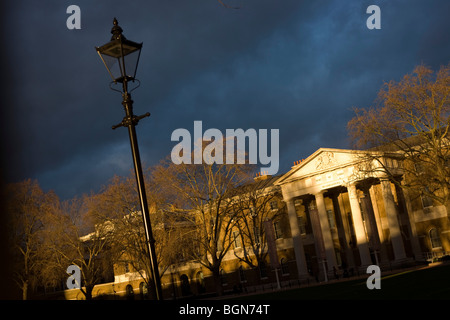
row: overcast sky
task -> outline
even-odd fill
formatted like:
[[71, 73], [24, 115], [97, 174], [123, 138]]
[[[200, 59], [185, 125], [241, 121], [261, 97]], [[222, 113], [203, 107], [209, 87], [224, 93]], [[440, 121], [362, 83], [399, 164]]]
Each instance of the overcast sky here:
[[[37, 179], [44, 190], [54, 190], [64, 199], [99, 189], [114, 175], [128, 175], [133, 166], [127, 131], [124, 127], [113, 131], [111, 126], [121, 121], [124, 115], [120, 94], [109, 89], [109, 77], [94, 48], [109, 42], [113, 18], [117, 17], [127, 39], [144, 43], [137, 76], [142, 85], [132, 93], [135, 114], [152, 113], [151, 117], [141, 121], [137, 128], [142, 161], [148, 166], [169, 155], [176, 142], [171, 142], [171, 133], [178, 128], [185, 128], [192, 132], [195, 119], [203, 121], [203, 129], [216, 128], [225, 133], [225, 129], [280, 129], [280, 173], [288, 171], [295, 161], [307, 157], [321, 147], [349, 148], [346, 125], [352, 116], [352, 106], [365, 107], [371, 105], [384, 81], [397, 80], [423, 62], [435, 70], [450, 61], [450, 0], [369, 1], [271, 0], [222, 0], [237, 9], [224, 8], [217, 0], [134, 1], [102, 0], [41, 1], [21, 0], [2, 4], [3, 50], [2, 68], [4, 72], [2, 108], [3, 175], [6, 181], [18, 181], [28, 178]], [[81, 30], [68, 30], [66, 8], [73, 3], [81, 8]], [[374, 4], [381, 8], [381, 30], [368, 30], [366, 8]]]

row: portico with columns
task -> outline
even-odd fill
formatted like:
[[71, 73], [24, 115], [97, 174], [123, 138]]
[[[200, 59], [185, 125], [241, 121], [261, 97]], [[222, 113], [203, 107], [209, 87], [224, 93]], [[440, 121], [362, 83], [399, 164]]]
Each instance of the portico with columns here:
[[[406, 201], [401, 189], [397, 187], [379, 171], [364, 172], [360, 169], [364, 158], [363, 151], [321, 148], [306, 159], [293, 166], [290, 171], [280, 177], [275, 184], [281, 187], [283, 197], [287, 207], [298, 274], [301, 279], [312, 276], [325, 281], [338, 274], [365, 272], [368, 265], [391, 266], [404, 264], [414, 261], [414, 257], [420, 257], [420, 248], [415, 231], [409, 224], [410, 219], [402, 218], [408, 216]], [[401, 169], [397, 161], [390, 161], [393, 170], [398, 170], [401, 179]]]

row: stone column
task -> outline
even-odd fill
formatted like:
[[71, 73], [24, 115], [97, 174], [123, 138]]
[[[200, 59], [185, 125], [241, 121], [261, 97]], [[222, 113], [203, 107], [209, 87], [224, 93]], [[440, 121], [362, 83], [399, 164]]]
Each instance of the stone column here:
[[400, 227], [397, 215], [397, 211], [396, 206], [392, 192], [390, 180], [386, 179], [380, 179], [381, 185], [383, 202], [384, 204], [387, 217], [390, 234], [390, 237], [393, 248], [395, 260], [402, 260], [406, 259], [406, 254], [404, 248]]
[[[398, 190], [403, 200], [408, 217], [409, 223], [409, 227], [411, 235], [411, 244], [415, 258], [415, 260], [423, 260], [423, 255], [418, 238], [415, 219], [413, 212], [408, 190], [403, 188], [399, 188]], [[404, 180], [402, 180], [401, 184], [404, 185]]]
[[345, 254], [347, 265], [347, 267], [354, 266], [354, 261], [353, 254], [352, 250], [349, 245], [349, 238], [347, 235], [345, 226], [339, 202], [339, 194], [333, 194], [331, 197], [336, 220], [336, 225], [340, 241], [341, 249]]
[[308, 273], [307, 268], [305, 255], [299, 226], [298, 223], [298, 218], [295, 207], [293, 198], [285, 201], [287, 205], [288, 214], [291, 232], [297, 267], [299, 279], [304, 279], [308, 277]]
[[328, 268], [328, 272], [332, 272], [333, 267], [337, 268], [337, 264], [335, 250], [330, 228], [324, 200], [323, 191], [316, 194], [315, 196], [318, 213], [321, 231], [325, 253], [327, 261]]
[[315, 201], [311, 201], [307, 206], [308, 212], [310, 219], [313, 233], [315, 249], [318, 261], [319, 267], [319, 274], [323, 272], [326, 283], [328, 281], [327, 270], [325, 262], [326, 260], [325, 250], [323, 240], [322, 232], [320, 224], [320, 220], [318, 211], [315, 205]]
[[369, 189], [369, 194], [371, 201], [373, 214], [374, 214], [376, 225], [378, 233], [378, 237], [380, 241], [380, 259], [381, 264], [388, 264], [389, 260], [387, 251], [386, 247], [386, 243], [384, 235], [382, 220], [379, 212], [377, 199], [378, 199], [374, 184]]
[[357, 245], [360, 254], [361, 262], [361, 266], [364, 267], [372, 264], [369, 248], [363, 222], [357, 193], [355, 184], [352, 184], [347, 187], [351, 209], [353, 223], [355, 230]]
[[364, 218], [366, 230], [369, 240], [369, 247], [373, 250], [377, 266], [380, 265], [381, 260], [381, 243], [379, 238], [379, 234], [371, 199], [369, 190], [371, 186], [367, 185], [362, 186], [363, 196], [360, 200]]

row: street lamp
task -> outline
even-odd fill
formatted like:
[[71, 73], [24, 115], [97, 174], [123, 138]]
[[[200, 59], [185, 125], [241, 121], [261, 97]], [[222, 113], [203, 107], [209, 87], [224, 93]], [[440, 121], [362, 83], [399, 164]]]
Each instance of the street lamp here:
[[140, 116], [133, 115], [133, 103], [128, 88], [128, 82], [138, 81], [135, 77], [139, 60], [142, 44], [127, 40], [122, 34], [123, 29], [119, 26], [116, 18], [114, 18], [113, 24], [111, 41], [100, 47], [96, 47], [97, 52], [108, 71], [112, 79], [110, 86], [118, 83], [122, 83], [122, 90], [112, 89], [121, 92], [123, 100], [122, 103], [126, 114], [121, 123], [113, 126], [113, 129], [123, 126], [128, 128], [129, 135], [140, 202], [150, 261], [153, 281], [157, 300], [162, 300], [162, 291], [155, 249], [155, 241], [153, 237], [150, 219], [140, 158], [135, 127], [142, 118], [150, 116], [150, 112]]

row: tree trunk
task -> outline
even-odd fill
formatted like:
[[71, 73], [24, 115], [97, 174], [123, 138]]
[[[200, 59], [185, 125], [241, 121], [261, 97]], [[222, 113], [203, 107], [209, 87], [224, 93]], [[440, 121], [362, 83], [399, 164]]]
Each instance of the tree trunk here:
[[28, 298], [28, 281], [24, 281], [26, 282], [23, 282], [22, 291], [22, 298], [23, 300], [27, 300]]
[[86, 300], [92, 300], [92, 294], [94, 286], [90, 285], [86, 285], [85, 290], [85, 291], [82, 290], [83, 294], [84, 293]]
[[223, 290], [222, 281], [220, 273], [219, 267], [215, 267], [212, 271], [213, 271], [213, 277], [215, 285], [217, 295], [220, 296], [224, 295], [223, 294]]

